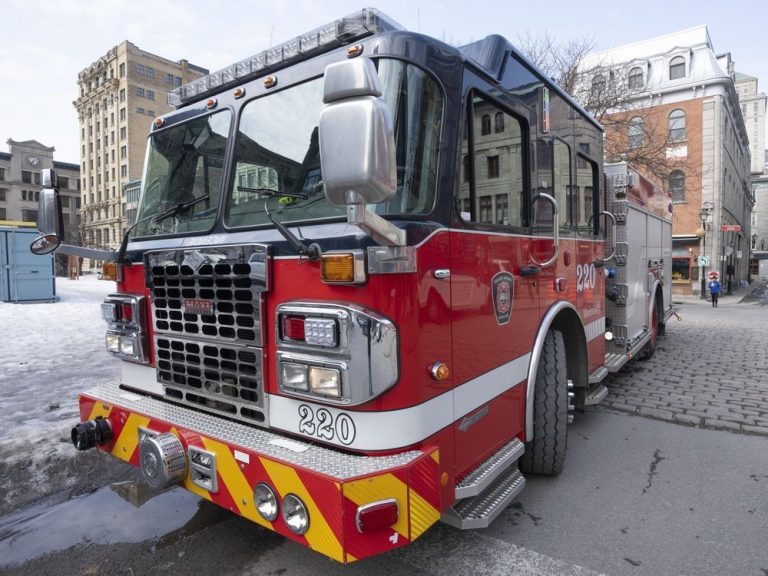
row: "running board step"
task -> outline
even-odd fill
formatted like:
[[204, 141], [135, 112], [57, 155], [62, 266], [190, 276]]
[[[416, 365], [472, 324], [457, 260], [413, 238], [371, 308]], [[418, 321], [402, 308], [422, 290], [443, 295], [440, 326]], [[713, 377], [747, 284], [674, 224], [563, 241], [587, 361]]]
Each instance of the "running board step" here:
[[480, 495], [458, 501], [454, 506], [442, 514], [442, 521], [459, 529], [475, 529], [488, 527], [499, 514], [504, 511], [525, 486], [525, 479], [515, 466], [508, 474], [501, 475]]
[[600, 385], [593, 386], [588, 390], [584, 400], [585, 405], [596, 405], [602, 402], [602, 400], [606, 397], [608, 393], [608, 389], [605, 385], [599, 384]]
[[468, 475], [456, 486], [455, 495], [456, 500], [476, 496], [481, 493], [501, 474], [522, 456], [524, 449], [524, 445], [519, 439], [515, 438], [487, 459]]

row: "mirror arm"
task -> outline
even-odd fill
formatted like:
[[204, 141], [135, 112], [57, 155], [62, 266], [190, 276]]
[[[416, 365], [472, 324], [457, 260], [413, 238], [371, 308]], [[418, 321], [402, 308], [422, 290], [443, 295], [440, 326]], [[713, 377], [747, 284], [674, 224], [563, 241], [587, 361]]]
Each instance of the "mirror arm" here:
[[56, 250], [56, 253], [98, 260], [113, 261], [117, 261], [117, 253], [112, 250], [103, 250], [65, 244], [61, 244]]
[[398, 227], [374, 213], [368, 210], [362, 200], [356, 192], [348, 192], [347, 217], [349, 223], [356, 226], [382, 246], [405, 246], [407, 241], [406, 236], [406, 231]]

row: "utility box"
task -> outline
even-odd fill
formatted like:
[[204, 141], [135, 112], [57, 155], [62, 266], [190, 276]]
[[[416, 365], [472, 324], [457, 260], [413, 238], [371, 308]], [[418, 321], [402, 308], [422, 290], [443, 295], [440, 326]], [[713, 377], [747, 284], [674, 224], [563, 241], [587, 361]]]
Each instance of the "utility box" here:
[[31, 243], [39, 234], [37, 230], [30, 228], [0, 227], [0, 301], [11, 302], [34, 301], [55, 301], [55, 283], [53, 254], [43, 255], [34, 255], [29, 248]]

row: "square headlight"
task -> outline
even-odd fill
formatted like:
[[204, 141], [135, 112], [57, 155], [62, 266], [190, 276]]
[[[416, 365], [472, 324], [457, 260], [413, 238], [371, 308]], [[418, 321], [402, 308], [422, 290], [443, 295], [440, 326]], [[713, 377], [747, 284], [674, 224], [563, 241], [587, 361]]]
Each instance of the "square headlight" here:
[[282, 386], [298, 390], [308, 391], [309, 389], [307, 373], [308, 367], [303, 364], [288, 362], [281, 362], [281, 382]]
[[119, 353], [120, 349], [120, 335], [112, 333], [106, 333], [106, 347], [109, 352]]
[[338, 369], [315, 367], [313, 366], [309, 368], [309, 387], [311, 392], [323, 395], [337, 397], [341, 397], [341, 375]]

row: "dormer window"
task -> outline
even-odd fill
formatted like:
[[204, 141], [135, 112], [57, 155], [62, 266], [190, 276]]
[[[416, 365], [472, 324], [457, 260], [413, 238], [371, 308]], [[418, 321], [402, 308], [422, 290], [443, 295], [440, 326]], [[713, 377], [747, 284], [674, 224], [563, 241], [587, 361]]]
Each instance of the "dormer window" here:
[[686, 64], [684, 56], [676, 56], [670, 61], [669, 70], [669, 79], [673, 80], [686, 77]]
[[641, 67], [634, 67], [629, 71], [628, 78], [628, 89], [633, 90], [641, 89], [643, 86], [643, 75]]

